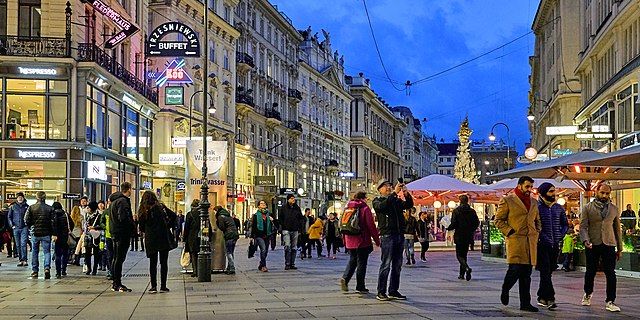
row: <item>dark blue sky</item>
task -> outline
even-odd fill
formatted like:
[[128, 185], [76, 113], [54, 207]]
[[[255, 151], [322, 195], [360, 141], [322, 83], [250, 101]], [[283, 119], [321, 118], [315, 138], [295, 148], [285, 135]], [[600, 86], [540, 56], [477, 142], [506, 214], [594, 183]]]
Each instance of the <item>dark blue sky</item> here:
[[[362, 0], [287, 1], [283, 0], [271, 0], [293, 20], [296, 29], [306, 29], [310, 24], [322, 41], [321, 27], [330, 32], [332, 48], [344, 54], [347, 73], [354, 75], [362, 71], [372, 82], [372, 88], [392, 106], [405, 105], [410, 107], [416, 117], [429, 119], [424, 127], [426, 133], [448, 140], [455, 138], [461, 121], [468, 112], [474, 140], [488, 137], [492, 126], [498, 122], [505, 122], [510, 126], [511, 136], [521, 153], [524, 149], [524, 144], [530, 140], [526, 119], [529, 66], [528, 57], [533, 54], [534, 36], [531, 34], [471, 63], [431, 80], [412, 86], [410, 95], [394, 89], [385, 76], [374, 46]], [[422, 79], [494, 49], [529, 32], [540, 0], [368, 0], [367, 5], [381, 53], [391, 79], [400, 83]], [[496, 136], [506, 139], [506, 130], [500, 125], [495, 132]]]

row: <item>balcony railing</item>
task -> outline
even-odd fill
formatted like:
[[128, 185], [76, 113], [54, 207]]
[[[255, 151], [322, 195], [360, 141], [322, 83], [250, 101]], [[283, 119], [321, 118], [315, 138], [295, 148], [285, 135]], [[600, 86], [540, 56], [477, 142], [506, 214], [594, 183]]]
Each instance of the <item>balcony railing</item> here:
[[301, 132], [303, 132], [302, 125], [300, 122], [293, 120], [291, 120], [287, 122], [287, 128]]
[[236, 60], [238, 64], [246, 64], [252, 68], [254, 68], [255, 67], [254, 60], [252, 56], [246, 53], [242, 52], [237, 52], [236, 55]]
[[266, 109], [265, 112], [265, 116], [268, 118], [275, 119], [279, 121], [282, 121], [280, 112], [276, 110], [272, 109]]
[[70, 57], [70, 41], [65, 38], [39, 37], [7, 36], [0, 36], [0, 56], [18, 56], [41, 57], [52, 57], [61, 58]]
[[254, 100], [253, 97], [248, 94], [244, 93], [238, 93], [240, 94], [236, 94], [236, 103], [239, 103], [246, 104], [252, 107], [253, 108], [255, 108]]
[[291, 98], [295, 99], [299, 101], [302, 100], [302, 94], [299, 90], [290, 88], [289, 90], [288, 88], [288, 97]]
[[80, 43], [78, 46], [78, 55], [77, 60], [80, 62], [94, 62], [99, 65], [120, 80], [155, 104], [158, 105], [158, 93], [133, 74], [104, 51], [94, 44], [86, 43]]
[[325, 166], [328, 167], [338, 167], [339, 165], [337, 160], [326, 159], [325, 162]]

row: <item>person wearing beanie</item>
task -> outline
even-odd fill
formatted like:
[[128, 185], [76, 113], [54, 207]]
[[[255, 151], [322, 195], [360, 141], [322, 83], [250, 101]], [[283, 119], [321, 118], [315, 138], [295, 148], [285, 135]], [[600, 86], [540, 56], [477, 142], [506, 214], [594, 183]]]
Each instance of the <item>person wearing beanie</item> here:
[[9, 227], [12, 229], [19, 258], [19, 262], [17, 266], [22, 267], [28, 266], [27, 257], [27, 243], [29, 236], [29, 228], [25, 222], [25, 215], [29, 206], [27, 203], [23, 192], [16, 193], [17, 201], [9, 206], [8, 219]]
[[556, 269], [558, 256], [562, 240], [568, 229], [568, 222], [564, 208], [556, 202], [556, 190], [552, 183], [544, 182], [538, 188], [538, 208], [542, 228], [539, 236], [537, 254], [537, 264], [536, 268], [540, 274], [540, 279], [539, 288], [537, 294], [537, 304], [542, 307], [552, 310], [558, 307], [555, 302], [555, 293], [552, 282], [552, 272]]
[[295, 261], [297, 250], [297, 245], [299, 233], [304, 218], [301, 209], [297, 203], [294, 195], [291, 194], [287, 196], [287, 201], [280, 210], [279, 219], [281, 230], [281, 235], [284, 243], [285, 259], [285, 263], [284, 270], [296, 270]]
[[[399, 183], [394, 188], [388, 180], [381, 179], [377, 185], [380, 196], [373, 199], [373, 206], [378, 222], [378, 227], [380, 236], [381, 248], [382, 253], [378, 279], [377, 294], [376, 299], [380, 301], [387, 301], [391, 299], [400, 300], [407, 300], [406, 296], [399, 293], [400, 278], [401, 268], [403, 261], [405, 222], [403, 211], [413, 207], [413, 201], [412, 197], [408, 191], [406, 185]], [[404, 195], [404, 201], [397, 196], [401, 191]], [[387, 282], [390, 277], [388, 292], [387, 296]]]
[[226, 252], [227, 260], [227, 266], [224, 274], [235, 274], [234, 255], [237, 240], [239, 239], [239, 235], [237, 227], [233, 219], [228, 211], [221, 206], [217, 206], [213, 209], [216, 216], [216, 224], [221, 231], [222, 231], [224, 235]]

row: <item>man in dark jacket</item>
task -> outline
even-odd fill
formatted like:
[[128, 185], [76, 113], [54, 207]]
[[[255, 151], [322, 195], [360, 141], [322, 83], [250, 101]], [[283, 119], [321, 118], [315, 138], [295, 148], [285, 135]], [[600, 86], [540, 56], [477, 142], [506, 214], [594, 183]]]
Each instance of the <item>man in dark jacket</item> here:
[[311, 258], [311, 244], [309, 240], [309, 228], [316, 220], [310, 215], [311, 209], [306, 207], [302, 221], [300, 227], [301, 255], [301, 259]]
[[285, 261], [285, 270], [296, 270], [295, 262], [298, 238], [300, 228], [303, 217], [301, 210], [297, 203], [294, 195], [287, 195], [287, 202], [280, 211], [279, 221], [282, 230], [281, 233], [284, 241]]
[[538, 305], [552, 310], [558, 307], [555, 302], [555, 293], [551, 278], [557, 262], [560, 246], [564, 236], [568, 230], [568, 221], [563, 207], [556, 203], [555, 194], [555, 187], [550, 183], [545, 182], [538, 187], [539, 198], [538, 201], [538, 209], [542, 228], [539, 236], [537, 253], [538, 255], [536, 268], [540, 273], [540, 281], [539, 288], [537, 293], [538, 297], [537, 301]]
[[131, 237], [134, 231], [134, 225], [130, 199], [132, 191], [130, 182], [123, 182], [120, 186], [120, 192], [115, 192], [109, 197], [111, 210], [109, 218], [110, 231], [113, 243], [113, 257], [112, 274], [113, 280], [112, 291], [127, 292], [132, 291], [121, 283], [122, 273], [122, 267], [127, 255]]
[[39, 269], [39, 247], [42, 242], [44, 254], [44, 263], [45, 279], [50, 279], [51, 255], [51, 243], [54, 232], [54, 222], [55, 218], [53, 208], [45, 203], [46, 195], [42, 190], [36, 193], [37, 203], [28, 208], [24, 218], [26, 225], [30, 227], [32, 236], [32, 272], [31, 277], [37, 280]]
[[[405, 210], [413, 207], [413, 201], [404, 184], [398, 183], [393, 189], [391, 182], [381, 179], [377, 185], [377, 189], [381, 195], [373, 200], [373, 205], [377, 218], [380, 235], [382, 255], [378, 281], [378, 294], [376, 298], [381, 301], [387, 301], [391, 299], [406, 300], [406, 296], [402, 295], [398, 292], [400, 281], [400, 275], [403, 259], [405, 222], [403, 212]], [[391, 274], [389, 288], [389, 294], [387, 297], [387, 281], [391, 270]], [[401, 200], [397, 195], [400, 191], [404, 193], [405, 201]]]
[[219, 229], [223, 232], [225, 241], [226, 252], [227, 258], [227, 267], [224, 274], [235, 274], [234, 255], [237, 240], [239, 239], [239, 235], [237, 227], [234, 220], [230, 215], [228, 211], [220, 206], [217, 206], [213, 209], [216, 213], [216, 223]]
[[17, 201], [12, 204], [9, 208], [8, 216], [9, 226], [12, 228], [19, 257], [19, 262], [18, 266], [28, 266], [27, 259], [27, 244], [29, 231], [24, 219], [25, 214], [29, 206], [25, 200], [23, 192], [17, 192]]
[[468, 205], [469, 200], [467, 195], [461, 195], [459, 198], [460, 204], [453, 212], [450, 226], [446, 229], [449, 231], [455, 230], [454, 239], [456, 247], [456, 257], [460, 264], [459, 275], [458, 279], [466, 278], [468, 282], [471, 278], [471, 271], [472, 271], [467, 262], [467, 256], [471, 241], [473, 241], [473, 235], [480, 224], [475, 210]]

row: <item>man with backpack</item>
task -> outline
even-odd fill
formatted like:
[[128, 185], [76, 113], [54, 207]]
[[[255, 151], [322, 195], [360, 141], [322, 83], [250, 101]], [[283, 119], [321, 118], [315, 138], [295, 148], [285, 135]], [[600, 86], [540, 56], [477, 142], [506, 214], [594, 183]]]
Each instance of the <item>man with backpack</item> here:
[[285, 261], [285, 270], [296, 270], [295, 261], [297, 250], [298, 237], [301, 224], [303, 221], [303, 216], [300, 208], [296, 202], [295, 196], [291, 194], [287, 196], [287, 202], [281, 209], [279, 218], [281, 230], [281, 235], [284, 241]]
[[[406, 296], [400, 294], [398, 291], [400, 283], [400, 274], [403, 261], [404, 239], [405, 222], [403, 212], [405, 210], [413, 207], [413, 200], [406, 187], [403, 183], [399, 183], [393, 188], [391, 183], [387, 180], [381, 179], [377, 185], [377, 189], [381, 195], [373, 200], [373, 205], [378, 221], [378, 228], [380, 232], [380, 237], [382, 253], [378, 282], [378, 294], [376, 298], [381, 301], [387, 301], [391, 299], [402, 300], [406, 300]], [[387, 297], [387, 281], [391, 272], [389, 288], [389, 294]], [[405, 200], [398, 198], [399, 192], [403, 192]]]

